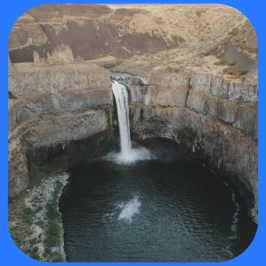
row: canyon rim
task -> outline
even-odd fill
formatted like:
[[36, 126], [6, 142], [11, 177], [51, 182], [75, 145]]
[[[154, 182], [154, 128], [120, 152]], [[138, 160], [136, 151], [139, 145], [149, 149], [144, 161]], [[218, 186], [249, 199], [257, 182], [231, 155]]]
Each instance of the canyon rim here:
[[[131, 139], [140, 144], [149, 147], [163, 140], [168, 140], [178, 153], [212, 170], [235, 191], [243, 209], [254, 223], [258, 224], [258, 154], [258, 49], [255, 31], [246, 17], [235, 9], [222, 5], [43, 5], [30, 9], [16, 21], [9, 36], [8, 67], [8, 162], [9, 226], [11, 235], [17, 246], [25, 253], [35, 259], [45, 261], [67, 261], [64, 249], [64, 233], [61, 214], [59, 210], [59, 199], [64, 188], [68, 186], [69, 169], [88, 159], [97, 158], [116, 148], [119, 134], [116, 102], [112, 90], [112, 80], [124, 85], [128, 90], [129, 118]], [[136, 197], [133, 202], [140, 204]]]

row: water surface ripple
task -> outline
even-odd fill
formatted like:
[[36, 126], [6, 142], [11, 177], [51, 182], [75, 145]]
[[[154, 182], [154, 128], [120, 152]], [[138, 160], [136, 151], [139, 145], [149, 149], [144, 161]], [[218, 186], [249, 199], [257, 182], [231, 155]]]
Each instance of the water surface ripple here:
[[154, 159], [142, 161], [130, 165], [118, 164], [109, 160], [95, 160], [81, 164], [70, 169], [69, 185], [65, 188], [60, 201], [60, 209], [62, 213], [65, 236], [65, 251], [69, 261], [222, 261], [230, 259], [243, 252], [252, 240], [256, 229], [239, 204], [232, 188], [222, 181], [212, 172], [200, 165], [180, 157], [162, 160]]

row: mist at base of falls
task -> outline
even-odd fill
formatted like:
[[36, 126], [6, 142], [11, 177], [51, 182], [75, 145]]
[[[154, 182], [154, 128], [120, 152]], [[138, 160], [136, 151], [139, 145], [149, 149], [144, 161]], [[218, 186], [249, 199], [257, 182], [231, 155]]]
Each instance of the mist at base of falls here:
[[139, 147], [141, 148], [132, 148], [129, 153], [114, 152], [114, 151], [109, 153], [107, 156], [103, 157], [103, 159], [112, 161], [118, 164], [132, 164], [142, 160], [149, 160], [154, 158], [150, 150], [144, 147]]

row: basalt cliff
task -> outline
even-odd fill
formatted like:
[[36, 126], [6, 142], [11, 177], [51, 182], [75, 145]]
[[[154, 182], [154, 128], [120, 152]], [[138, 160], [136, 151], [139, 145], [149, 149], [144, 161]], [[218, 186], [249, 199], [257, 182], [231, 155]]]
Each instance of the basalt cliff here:
[[[18, 19], [11, 32], [9, 42], [9, 148], [8, 152], [9, 164], [9, 196], [13, 197], [27, 188], [29, 181], [29, 164], [32, 159], [38, 164], [52, 154], [57, 158], [75, 142], [89, 139], [100, 134], [100, 138], [90, 152], [97, 152], [104, 141], [112, 135], [115, 122], [114, 106], [110, 77], [114, 78], [126, 85], [130, 93], [131, 134], [133, 139], [139, 141], [158, 137], [172, 140], [178, 147], [181, 153], [204, 164], [231, 182], [238, 190], [245, 200], [250, 215], [257, 223], [257, 182], [258, 170], [257, 147], [257, 105], [258, 99], [257, 76], [257, 44], [255, 32], [248, 20], [238, 11], [222, 5], [171, 5], [158, 6], [135, 5], [91, 5], [85, 6], [49, 5], [32, 8]], [[126, 73], [131, 75], [121, 76], [116, 73]]]

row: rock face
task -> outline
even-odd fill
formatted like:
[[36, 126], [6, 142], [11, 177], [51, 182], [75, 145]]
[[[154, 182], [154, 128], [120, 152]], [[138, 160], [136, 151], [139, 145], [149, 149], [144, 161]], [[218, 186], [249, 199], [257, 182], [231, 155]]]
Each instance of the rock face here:
[[145, 139], [159, 137], [173, 140], [178, 144], [180, 151], [188, 156], [204, 163], [232, 182], [245, 199], [251, 217], [257, 223], [257, 104], [257, 87], [251, 84], [244, 83], [240, 84], [226, 81], [219, 77], [183, 71], [176, 73], [168, 73], [156, 71], [152, 71], [142, 78], [133, 76], [125, 77], [113, 76], [129, 88], [131, 99], [132, 135], [139, 139]]
[[97, 66], [90, 64], [81, 64], [57, 65], [46, 67], [27, 64], [12, 66], [9, 72], [9, 94], [13, 97], [9, 101], [9, 196], [13, 196], [19, 193], [26, 188], [29, 181], [28, 172], [28, 167], [27, 152], [38, 148], [47, 147], [51, 147], [56, 145], [87, 138], [101, 131], [106, 130], [112, 103], [112, 98], [109, 72]]
[[[130, 91], [131, 125], [133, 136], [138, 139], [145, 139], [159, 137], [170, 139], [177, 143], [181, 152], [197, 160], [201, 161], [225, 177], [230, 178], [246, 201], [251, 216], [257, 222], [257, 87], [253, 84], [228, 81], [220, 77], [196, 73], [184, 70], [172, 72], [166, 69], [155, 69], [144, 72], [142, 77], [128, 75], [114, 76], [118, 81], [126, 85]], [[70, 63], [72, 64], [43, 66], [36, 64], [18, 64], [10, 66], [9, 73], [9, 196], [16, 195], [26, 188], [29, 181], [27, 151], [60, 145], [77, 140], [85, 139], [107, 129], [113, 101], [112, 97], [109, 71], [92, 64], [82, 63]]]

